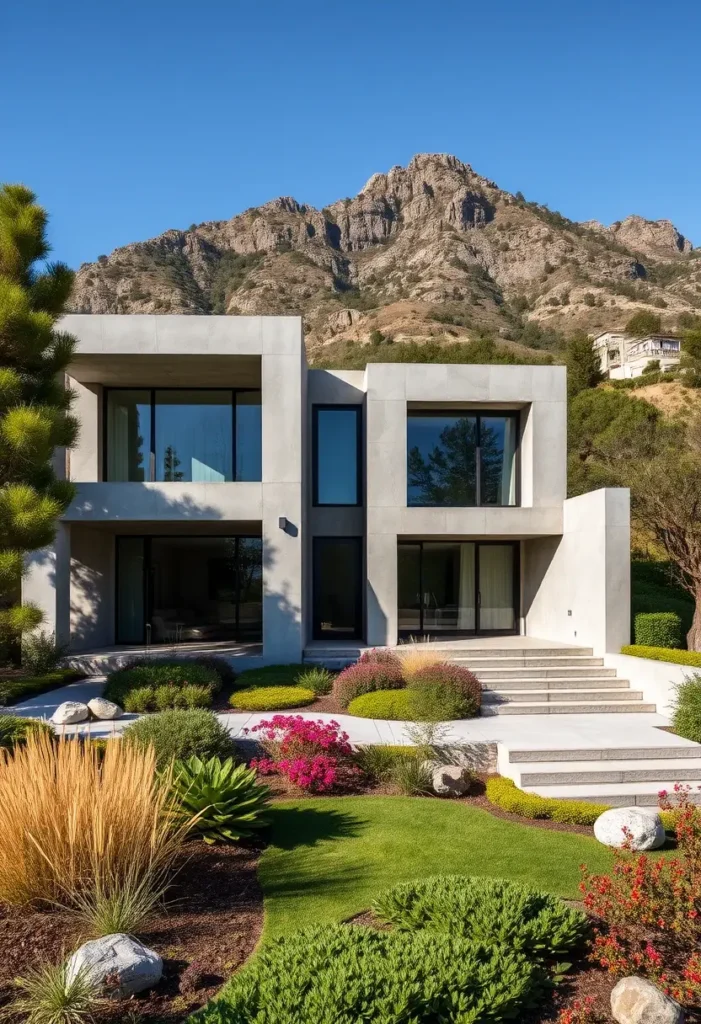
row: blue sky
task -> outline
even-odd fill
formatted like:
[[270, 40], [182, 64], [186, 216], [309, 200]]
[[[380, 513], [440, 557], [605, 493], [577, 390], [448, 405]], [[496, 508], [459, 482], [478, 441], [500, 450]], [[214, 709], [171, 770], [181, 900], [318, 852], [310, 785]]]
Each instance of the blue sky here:
[[0, 48], [0, 93], [3, 97], [0, 180], [25, 181], [49, 210], [55, 256], [75, 266], [123, 244], [207, 219], [223, 219], [283, 193], [317, 206], [357, 192], [369, 176], [424, 151], [451, 152], [505, 188], [549, 204], [574, 219], [596, 218], [608, 223], [635, 211], [649, 218], [668, 217], [696, 244], [701, 245], [701, 88], [697, 62], [701, 37], [701, 4], [693, 0], [590, 0], [580, 3], [545, 0], [432, 0], [354, 0], [252, 0], [138, 0], [105, 3], [5, 0]]

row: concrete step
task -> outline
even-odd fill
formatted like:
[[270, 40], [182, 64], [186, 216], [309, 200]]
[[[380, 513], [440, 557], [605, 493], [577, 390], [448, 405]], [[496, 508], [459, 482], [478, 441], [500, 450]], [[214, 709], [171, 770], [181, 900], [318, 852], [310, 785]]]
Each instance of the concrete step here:
[[607, 668], [596, 666], [590, 666], [581, 667], [575, 666], [561, 665], [556, 667], [548, 668], [539, 667], [527, 669], [519, 668], [486, 668], [474, 672], [480, 680], [501, 679], [505, 680], [513, 679], [574, 678], [591, 678], [616, 677], [616, 668]]
[[540, 689], [541, 690], [586, 689], [627, 689], [631, 686], [629, 680], [608, 676], [606, 677], [530, 678], [497, 679], [481, 680], [483, 690], [495, 690], [502, 691]]
[[693, 759], [701, 758], [701, 745], [690, 743], [686, 745], [668, 745], [653, 747], [588, 748], [580, 749], [547, 749], [509, 750], [508, 763], [529, 763], [536, 762], [540, 764], [548, 762], [589, 762], [626, 760]]
[[[665, 780], [660, 782], [601, 783], [586, 785], [566, 785], [539, 787], [535, 788], [531, 787], [525, 790], [539, 795], [568, 800], [580, 800], [593, 803], [607, 804], [611, 806], [659, 806], [659, 794], [660, 790], [673, 791], [674, 780]], [[701, 793], [697, 790], [691, 793], [690, 798], [694, 803], [701, 803]]]
[[645, 759], [610, 763], [609, 767], [593, 768], [592, 762], [568, 762], [565, 770], [560, 762], [544, 762], [532, 765], [533, 770], [515, 772], [514, 780], [521, 788], [563, 785], [584, 785], [604, 783], [653, 782], [701, 782], [701, 758], [677, 760], [673, 759]]
[[603, 666], [603, 659], [589, 656], [570, 656], [563, 657], [504, 657], [500, 658], [482, 657], [452, 657], [450, 661], [468, 668], [475, 672], [484, 669], [499, 668], [503, 669], [520, 668], [551, 668], [561, 666], [574, 667], [588, 667]]
[[[468, 648], [437, 644], [425, 645], [434, 650], [439, 650], [442, 656], [450, 656], [449, 660], [465, 660], [501, 658], [517, 658], [521, 659], [536, 658], [567, 657], [593, 657], [593, 649], [576, 647], [566, 648], [516, 648], [512, 647], [502, 648], [481, 647]], [[399, 646], [400, 653], [403, 645]]]
[[578, 701], [570, 703], [564, 702], [560, 703], [545, 701], [535, 701], [528, 703], [495, 704], [485, 703], [481, 706], [483, 716], [498, 715], [547, 714], [593, 714], [616, 713], [656, 713], [656, 705], [637, 701], [621, 701], [615, 702], [598, 700], [589, 702]]
[[629, 689], [567, 690], [557, 690], [551, 691], [539, 689], [527, 690], [513, 690], [483, 689], [483, 704], [501, 704], [543, 702], [562, 702], [601, 701], [605, 702], [614, 701], [640, 701], [644, 698], [642, 691], [634, 691]]

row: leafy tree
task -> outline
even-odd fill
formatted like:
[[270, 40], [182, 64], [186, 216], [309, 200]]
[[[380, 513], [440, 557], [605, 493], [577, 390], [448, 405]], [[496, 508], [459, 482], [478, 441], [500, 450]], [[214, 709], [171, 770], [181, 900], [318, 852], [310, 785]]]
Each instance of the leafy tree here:
[[701, 327], [697, 327], [684, 332], [681, 349], [680, 367], [684, 372], [683, 379], [686, 384], [696, 387], [701, 386]]
[[565, 357], [567, 372], [568, 394], [571, 399], [582, 391], [595, 387], [604, 380], [605, 376], [601, 370], [600, 359], [593, 346], [593, 342], [585, 332], [579, 331], [570, 337], [567, 343]]
[[42, 622], [40, 609], [17, 603], [25, 553], [52, 543], [58, 519], [73, 496], [71, 484], [58, 479], [51, 462], [56, 447], [73, 445], [77, 432], [76, 421], [68, 414], [72, 395], [64, 388], [62, 374], [68, 366], [75, 342], [71, 336], [55, 328], [72, 288], [73, 274], [64, 264], [50, 263], [41, 268], [36, 265], [47, 257], [50, 248], [46, 239], [47, 216], [27, 187], [7, 184], [0, 188], [0, 637], [5, 645]]
[[182, 481], [184, 474], [179, 468], [181, 461], [177, 455], [177, 452], [174, 446], [168, 445], [165, 450], [164, 455], [164, 481]]
[[644, 337], [651, 334], [657, 334], [661, 332], [661, 319], [659, 315], [645, 310], [640, 310], [633, 315], [627, 323], [625, 329], [626, 333], [638, 337]]

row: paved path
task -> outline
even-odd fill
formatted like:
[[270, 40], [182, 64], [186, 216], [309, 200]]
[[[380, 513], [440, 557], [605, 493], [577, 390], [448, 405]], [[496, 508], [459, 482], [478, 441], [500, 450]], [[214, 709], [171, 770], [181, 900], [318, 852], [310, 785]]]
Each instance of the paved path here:
[[[557, 716], [519, 715], [483, 717], [446, 724], [441, 742], [462, 744], [494, 742], [527, 749], [574, 749], [612, 747], [677, 747], [694, 744], [659, 728], [669, 724], [668, 719], [658, 714], [617, 714], [577, 714]], [[408, 723], [356, 718], [351, 715], [303, 712], [295, 712], [307, 718], [338, 721], [356, 744], [374, 743], [403, 744], [412, 743], [406, 731]], [[7, 711], [26, 717], [50, 718], [59, 704], [66, 700], [88, 701], [91, 697], [100, 695], [104, 687], [104, 677], [95, 677], [61, 687], [40, 696], [31, 698]], [[64, 727], [66, 734], [78, 733], [96, 736], [109, 736], [119, 732], [139, 715], [125, 715], [116, 722], [94, 722]], [[260, 721], [271, 717], [272, 712], [262, 713], [225, 713], [218, 716], [235, 737], [242, 736]]]

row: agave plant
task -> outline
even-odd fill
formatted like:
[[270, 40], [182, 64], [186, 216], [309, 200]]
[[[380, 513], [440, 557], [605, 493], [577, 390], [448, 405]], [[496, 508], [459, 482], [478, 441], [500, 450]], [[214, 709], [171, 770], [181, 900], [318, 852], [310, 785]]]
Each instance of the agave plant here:
[[235, 765], [232, 757], [223, 761], [215, 756], [205, 762], [195, 755], [187, 760], [176, 763], [172, 783], [176, 799], [174, 813], [181, 822], [190, 821], [192, 830], [210, 844], [218, 842], [235, 842], [248, 837], [269, 823], [265, 813], [269, 800], [269, 788], [258, 783], [255, 770], [242, 765]]

